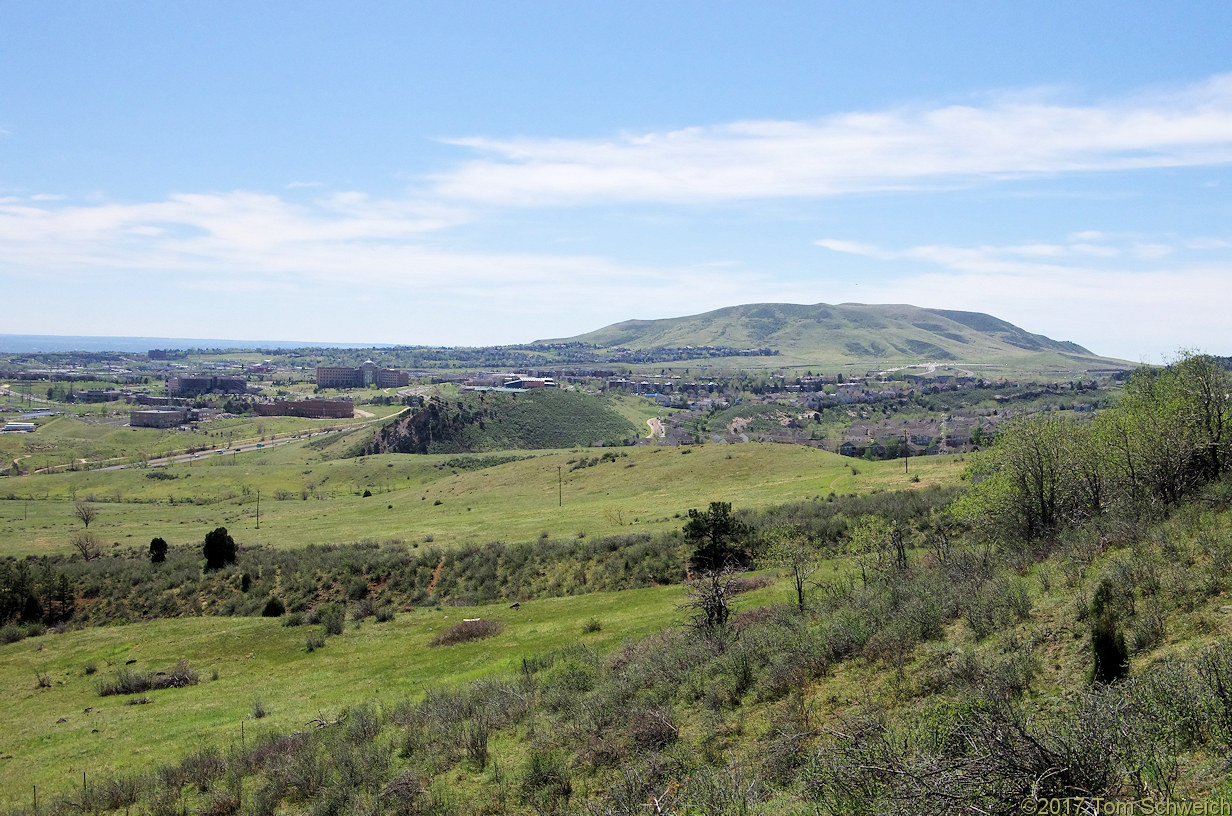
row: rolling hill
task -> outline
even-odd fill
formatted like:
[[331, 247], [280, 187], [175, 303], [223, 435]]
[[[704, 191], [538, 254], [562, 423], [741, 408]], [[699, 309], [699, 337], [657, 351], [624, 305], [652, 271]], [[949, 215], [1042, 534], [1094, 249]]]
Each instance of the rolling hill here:
[[453, 399], [433, 397], [421, 408], [381, 428], [363, 449], [365, 454], [388, 453], [456, 453], [519, 449], [545, 449], [619, 442], [638, 433], [638, 428], [608, 403], [583, 394], [553, 389], [540, 389], [522, 394], [491, 392], [466, 392]]
[[763, 348], [777, 351], [778, 366], [796, 363], [935, 362], [943, 361], [1051, 365], [1068, 368], [1121, 367], [1123, 362], [1100, 357], [1077, 343], [1050, 339], [984, 313], [922, 308], [909, 305], [875, 305], [850, 303], [837, 305], [753, 304], [729, 307], [697, 315], [657, 320], [629, 320], [571, 338], [537, 341], [543, 345], [579, 343], [605, 348], [647, 349], [716, 346], [736, 349]]

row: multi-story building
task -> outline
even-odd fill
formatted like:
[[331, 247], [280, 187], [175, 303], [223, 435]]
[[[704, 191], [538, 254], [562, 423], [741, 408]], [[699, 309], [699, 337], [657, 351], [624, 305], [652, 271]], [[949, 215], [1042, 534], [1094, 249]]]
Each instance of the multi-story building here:
[[130, 413], [130, 427], [167, 428], [174, 428], [188, 421], [188, 408], [167, 408], [155, 408], [139, 410], [135, 410]]
[[256, 414], [264, 416], [293, 416], [311, 418], [354, 418], [354, 405], [350, 399], [306, 399], [308, 400], [286, 401], [280, 400], [273, 403], [260, 403], [255, 406]]
[[390, 369], [379, 368], [373, 361], [367, 360], [359, 368], [322, 366], [317, 367], [317, 386], [331, 388], [392, 387], [403, 387], [409, 385], [409, 376], [406, 372]]
[[245, 393], [248, 385], [243, 377], [222, 377], [201, 375], [203, 376], [172, 376], [166, 382], [166, 391], [169, 395], [186, 396], [191, 396], [209, 393], [216, 391], [229, 394], [236, 393]]

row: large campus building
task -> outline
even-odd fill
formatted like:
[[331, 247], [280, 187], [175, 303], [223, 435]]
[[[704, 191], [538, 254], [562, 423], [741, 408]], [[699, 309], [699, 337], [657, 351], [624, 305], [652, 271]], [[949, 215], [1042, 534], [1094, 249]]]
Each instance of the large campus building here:
[[174, 376], [167, 379], [166, 384], [166, 394], [176, 396], [187, 397], [201, 395], [213, 392], [219, 392], [229, 394], [244, 394], [247, 389], [247, 381], [242, 377], [224, 377], [205, 375], [197, 376]]
[[388, 387], [403, 387], [409, 385], [409, 376], [406, 372], [390, 369], [379, 368], [373, 361], [367, 360], [359, 368], [318, 366], [316, 370], [317, 386], [331, 388]]
[[280, 400], [270, 404], [260, 403], [254, 406], [257, 414], [264, 416], [293, 416], [313, 418], [354, 418], [354, 405], [350, 399], [308, 399], [291, 401]]

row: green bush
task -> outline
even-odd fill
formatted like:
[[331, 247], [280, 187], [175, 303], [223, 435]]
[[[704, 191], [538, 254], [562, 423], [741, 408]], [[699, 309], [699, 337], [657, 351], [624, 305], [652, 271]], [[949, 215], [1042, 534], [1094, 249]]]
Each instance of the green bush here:
[[502, 621], [487, 619], [466, 621], [456, 624], [433, 638], [429, 643], [433, 646], [446, 646], [495, 636], [504, 630], [505, 626]]
[[206, 560], [205, 568], [207, 572], [220, 570], [229, 564], [236, 563], [238, 551], [236, 543], [225, 527], [219, 527], [206, 535], [203, 547], [203, 554]]
[[552, 807], [568, 801], [573, 792], [571, 772], [567, 761], [561, 753], [532, 747], [527, 757], [523, 770], [520, 787], [524, 804], [539, 807]]
[[321, 624], [325, 635], [341, 635], [344, 627], [346, 609], [340, 604], [332, 602], [327, 602], [316, 607], [308, 612], [305, 621], [308, 625]]

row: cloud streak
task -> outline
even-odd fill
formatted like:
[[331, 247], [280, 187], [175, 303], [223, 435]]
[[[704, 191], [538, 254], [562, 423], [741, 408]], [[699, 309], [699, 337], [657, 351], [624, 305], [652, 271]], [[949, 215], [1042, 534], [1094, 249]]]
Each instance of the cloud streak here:
[[861, 297], [871, 302], [909, 301], [913, 303], [988, 312], [1034, 331], [1060, 339], [1074, 339], [1099, 353], [1124, 355], [1132, 361], [1161, 362], [1177, 352], [1178, 327], [1186, 327], [1186, 344], [1217, 352], [1225, 346], [1223, 298], [1211, 296], [1226, 291], [1232, 279], [1232, 264], [1221, 254], [1213, 261], [1204, 253], [1221, 249], [1219, 240], [1205, 239], [1167, 243], [1134, 236], [1083, 232], [1051, 244], [983, 245], [971, 247], [927, 244], [898, 250], [837, 239], [821, 239], [816, 245], [833, 252], [896, 265], [891, 277], [862, 287]]
[[[807, 122], [746, 122], [602, 139], [459, 139], [452, 142], [479, 154], [392, 197], [331, 191], [308, 180], [279, 191], [184, 192], [153, 201], [74, 200], [47, 194], [0, 197], [0, 278], [15, 294], [8, 318], [32, 333], [45, 333], [53, 321], [107, 313], [98, 304], [125, 302], [118, 292], [140, 293], [143, 314], [172, 312], [185, 303], [204, 311], [234, 309], [249, 295], [252, 319], [287, 321], [266, 331], [293, 337], [318, 303], [347, 304], [328, 312], [331, 332], [349, 321], [345, 339], [418, 338], [420, 342], [521, 342], [535, 336], [564, 336], [630, 317], [665, 317], [743, 302], [853, 300], [941, 305], [989, 312], [1056, 337], [1106, 338], [1110, 349], [1139, 349], [1144, 356], [1172, 350], [1164, 338], [1188, 331], [1187, 342], [1222, 347], [1219, 298], [1232, 276], [1228, 237], [1115, 235], [1090, 231], [1006, 245], [924, 244], [903, 249], [831, 236], [815, 243], [843, 259], [815, 273], [766, 269], [726, 233], [739, 231], [707, 223], [703, 205], [744, 200], [781, 200], [787, 212], [798, 200], [879, 191], [913, 192], [1030, 177], [1232, 163], [1232, 73], [1185, 88], [1079, 106], [1014, 95], [993, 97], [979, 104], [848, 113]], [[637, 243], [643, 235], [660, 241], [668, 227], [638, 232], [649, 203], [661, 204], [679, 225], [680, 263], [632, 262], [587, 247], [618, 246], [651, 258]], [[579, 223], [516, 209], [527, 206], [584, 207], [609, 204], [621, 231], [588, 221], [575, 253], [561, 253], [558, 238]], [[811, 235], [799, 232], [785, 242], [808, 253]], [[161, 333], [210, 333], [178, 323]], [[128, 334], [132, 330], [95, 325], [94, 332]], [[272, 314], [281, 298], [291, 316]], [[844, 266], [875, 273], [856, 278]]]
[[[414, 337], [425, 343], [506, 343], [581, 332], [643, 311], [646, 301], [690, 302], [719, 307], [742, 299], [751, 285], [773, 293], [777, 285], [768, 277], [732, 269], [726, 277], [708, 265], [666, 267], [623, 263], [597, 254], [471, 250], [440, 234], [469, 222], [469, 216], [455, 207], [421, 202], [378, 200], [353, 192], [323, 195], [303, 205], [271, 195], [235, 191], [227, 194], [178, 194], [159, 202], [82, 204], [11, 198], [0, 200], [0, 277], [30, 298], [30, 309], [8, 314], [10, 329], [46, 334], [48, 315], [37, 316], [35, 289], [58, 291], [55, 321], [71, 320], [98, 333], [132, 333], [119, 325], [133, 318], [98, 307], [105, 293], [127, 292], [144, 303], [145, 319], [172, 321], [158, 332], [177, 334], [208, 331], [215, 313], [266, 304], [259, 314], [263, 332], [302, 337], [305, 305], [319, 304], [333, 331], [364, 342]], [[510, 324], [530, 320], [538, 325], [511, 329]], [[206, 328], [188, 329], [194, 319]]]
[[482, 155], [432, 179], [437, 193], [447, 199], [515, 206], [546, 206], [649, 201], [696, 203], [770, 198], [823, 197], [856, 193], [922, 189], [1059, 174], [1221, 164], [1232, 162], [1232, 73], [1191, 86], [1086, 105], [1068, 105], [1004, 95], [985, 104], [846, 113], [812, 121], [749, 121], [671, 131], [591, 139], [518, 139], [460, 138], [446, 141]]

